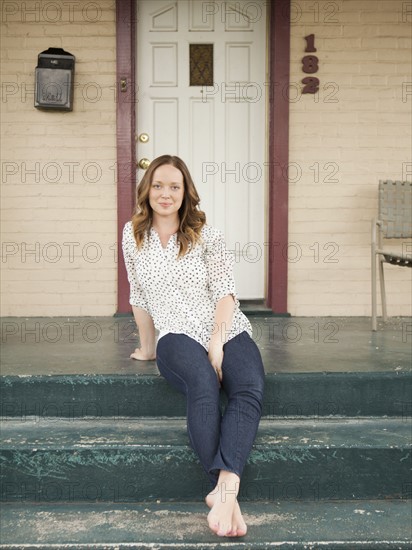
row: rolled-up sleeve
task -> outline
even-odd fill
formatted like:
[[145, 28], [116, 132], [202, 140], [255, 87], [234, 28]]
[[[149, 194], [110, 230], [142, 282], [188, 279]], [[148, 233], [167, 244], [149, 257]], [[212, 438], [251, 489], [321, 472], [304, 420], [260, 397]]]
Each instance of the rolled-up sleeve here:
[[216, 303], [222, 298], [228, 295], [232, 295], [236, 305], [240, 305], [236, 291], [233, 270], [233, 254], [227, 251], [225, 241], [222, 233], [218, 230], [214, 229], [212, 235], [207, 239], [205, 249], [205, 260], [207, 268], [209, 288], [211, 299]]
[[136, 272], [135, 257], [136, 245], [132, 229], [131, 222], [128, 222], [123, 229], [122, 246], [123, 255], [128, 279], [130, 286], [130, 293], [129, 302], [131, 305], [139, 307], [145, 310], [150, 314], [150, 309], [147, 300], [146, 293], [139, 283]]

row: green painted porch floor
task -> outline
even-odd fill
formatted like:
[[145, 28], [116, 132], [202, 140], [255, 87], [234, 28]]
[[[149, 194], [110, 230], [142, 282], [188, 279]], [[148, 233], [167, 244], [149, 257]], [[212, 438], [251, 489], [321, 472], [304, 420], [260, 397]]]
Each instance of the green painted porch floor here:
[[410, 517], [411, 513], [411, 501], [385, 501], [361, 501], [264, 502], [243, 504], [243, 512], [249, 528], [247, 535], [236, 540], [218, 537], [209, 531], [206, 521], [207, 507], [201, 502], [179, 503], [147, 503], [130, 505], [97, 503], [36, 504], [29, 505], [9, 503], [4, 506], [1, 521], [1, 549], [82, 549], [95, 550], [152, 549], [213, 550], [221, 549], [246, 550], [272, 548], [304, 550], [317, 549], [329, 550], [342, 549], [348, 550], [361, 549], [370, 550], [409, 549], [412, 537]]
[[[131, 317], [78, 318], [6, 318], [2, 319], [1, 417], [69, 417], [98, 416], [103, 417], [184, 416], [186, 412], [185, 398], [169, 386], [161, 376], [154, 361], [133, 361], [129, 356], [138, 344], [135, 324]], [[408, 318], [392, 319], [376, 333], [372, 332], [369, 318], [284, 318], [251, 316], [255, 340], [262, 354], [266, 375], [263, 416], [289, 418], [300, 416], [387, 416], [410, 417], [412, 413], [412, 381], [411, 366], [412, 320]]]
[[[254, 315], [250, 317], [254, 332], [254, 339], [261, 352], [266, 373], [360, 372], [407, 371], [411, 369], [412, 318], [391, 318], [387, 324], [380, 323], [378, 332], [372, 332], [370, 318], [348, 317], [325, 317], [285, 318]], [[79, 317], [75, 318], [57, 317], [19, 318], [3, 317], [1, 321], [2, 331], [2, 375], [111, 374], [158, 374], [155, 361], [137, 362], [128, 358], [138, 343], [135, 324], [131, 317]]]

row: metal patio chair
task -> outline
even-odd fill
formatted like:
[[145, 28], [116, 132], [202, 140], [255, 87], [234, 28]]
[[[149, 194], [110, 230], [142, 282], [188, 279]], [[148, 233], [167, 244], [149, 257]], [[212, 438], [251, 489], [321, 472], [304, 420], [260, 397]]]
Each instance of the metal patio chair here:
[[383, 320], [387, 321], [386, 297], [383, 264], [387, 263], [403, 267], [412, 267], [412, 243], [403, 243], [402, 250], [392, 251], [383, 244], [383, 239], [412, 239], [412, 182], [386, 180], [388, 181], [379, 181], [379, 204], [378, 219], [372, 220], [372, 236], [371, 249], [372, 271], [372, 330], [377, 331], [377, 273], [376, 264], [378, 260]]

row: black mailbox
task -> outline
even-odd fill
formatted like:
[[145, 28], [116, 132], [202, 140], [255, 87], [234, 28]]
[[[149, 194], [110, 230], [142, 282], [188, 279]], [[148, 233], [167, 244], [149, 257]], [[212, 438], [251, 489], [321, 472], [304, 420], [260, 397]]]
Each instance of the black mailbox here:
[[37, 108], [59, 110], [72, 111], [73, 107], [73, 89], [75, 58], [73, 55], [60, 48], [50, 48], [38, 54], [38, 64], [35, 70], [35, 97], [34, 106]]

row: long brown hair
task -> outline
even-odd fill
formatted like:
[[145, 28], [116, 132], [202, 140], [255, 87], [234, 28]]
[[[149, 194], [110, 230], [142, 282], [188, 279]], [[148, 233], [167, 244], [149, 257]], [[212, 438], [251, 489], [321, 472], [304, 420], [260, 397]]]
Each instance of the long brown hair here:
[[153, 160], [150, 164], [136, 190], [136, 204], [132, 220], [134, 235], [138, 249], [142, 247], [145, 235], [152, 228], [153, 212], [149, 202], [149, 194], [154, 172], [159, 167], [163, 165], [170, 165], [175, 167], [182, 173], [184, 182], [184, 195], [182, 204], [178, 212], [180, 221], [177, 233], [177, 239], [180, 245], [178, 257], [183, 256], [189, 250], [189, 245], [193, 246], [202, 239], [200, 233], [206, 222], [206, 214], [198, 208], [200, 199], [189, 171], [183, 160], [176, 156], [166, 155], [162, 155]]

